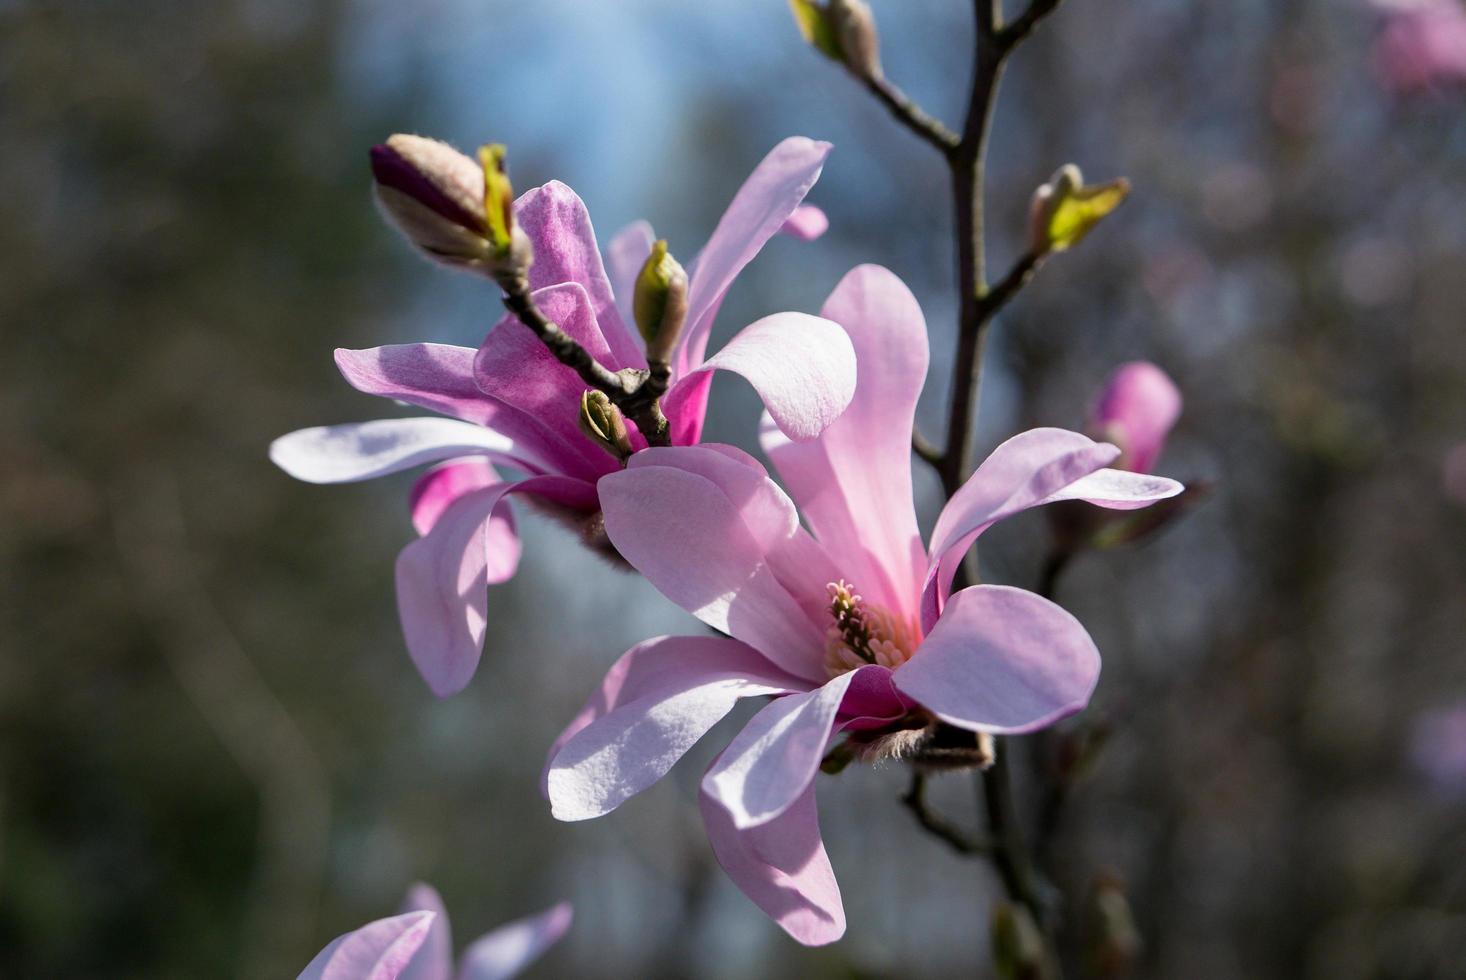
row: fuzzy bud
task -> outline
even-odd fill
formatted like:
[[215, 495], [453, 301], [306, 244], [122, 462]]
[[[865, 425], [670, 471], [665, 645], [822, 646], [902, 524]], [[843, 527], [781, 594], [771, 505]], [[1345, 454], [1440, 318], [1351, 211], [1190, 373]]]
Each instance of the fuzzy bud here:
[[485, 147], [478, 163], [441, 141], [413, 135], [398, 134], [372, 149], [370, 156], [377, 202], [386, 218], [425, 255], [443, 264], [479, 271], [492, 276], [523, 274], [532, 260], [532, 250], [525, 234], [513, 224], [511, 187], [503, 171], [503, 146]]
[[681, 333], [688, 310], [688, 277], [684, 269], [670, 253], [665, 240], [657, 240], [634, 282], [633, 313], [639, 331], [646, 345], [647, 358], [650, 363], [666, 363]]
[[1030, 912], [1025, 906], [1003, 902], [994, 907], [991, 919], [991, 946], [996, 974], [1003, 980], [1051, 980], [1054, 973], [1048, 957], [1042, 935]]
[[1037, 258], [1068, 249], [1079, 243], [1101, 220], [1123, 203], [1130, 190], [1129, 182], [1123, 178], [1099, 185], [1084, 185], [1082, 175], [1077, 165], [1069, 164], [1061, 168], [1050, 180], [1035, 191], [1030, 208], [1029, 251]]
[[877, 79], [883, 77], [879, 56], [878, 37], [872, 12], [864, 0], [832, 0], [822, 5], [812, 0], [790, 0], [791, 11], [805, 40], [828, 57], [843, 64], [857, 77]]
[[579, 426], [584, 434], [608, 452], [619, 459], [624, 460], [631, 455], [633, 451], [624, 417], [619, 409], [604, 392], [594, 389], [588, 389], [582, 394], [579, 417]]
[[1089, 925], [1088, 955], [1094, 975], [1109, 980], [1119, 980], [1132, 974], [1142, 948], [1142, 940], [1122, 883], [1116, 875], [1106, 874], [1100, 876], [1091, 894], [1088, 911]]

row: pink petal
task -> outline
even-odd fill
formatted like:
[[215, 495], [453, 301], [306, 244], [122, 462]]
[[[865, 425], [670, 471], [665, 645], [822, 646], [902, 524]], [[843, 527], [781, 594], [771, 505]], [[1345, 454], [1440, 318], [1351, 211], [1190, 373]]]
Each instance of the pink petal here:
[[674, 383], [662, 400], [662, 408], [669, 422], [670, 444], [677, 446], [691, 446], [699, 443], [706, 416], [712, 378], [712, 371], [696, 371]]
[[1122, 454], [1115, 468], [1143, 473], [1150, 472], [1163, 447], [1165, 439], [1181, 412], [1182, 398], [1179, 390], [1166, 373], [1152, 363], [1138, 361], [1123, 364], [1111, 375], [1091, 415], [1090, 428], [1098, 437], [1111, 441], [1121, 449]]
[[[856, 387], [856, 359], [848, 336], [835, 322], [800, 313], [788, 312], [768, 316], [748, 326], [693, 374], [678, 381], [666, 398], [663, 407], [669, 418], [677, 417], [676, 432], [689, 434], [688, 445], [700, 435], [701, 417], [693, 424], [695, 397], [706, 391], [695, 387], [698, 374], [720, 369], [742, 374], [757, 390], [773, 420], [792, 440], [813, 440], [847, 408]], [[691, 386], [688, 394], [678, 391], [685, 386]]]
[[278, 467], [297, 479], [319, 484], [364, 480], [429, 463], [467, 455], [480, 454], [531, 469], [533, 464], [517, 458], [515, 445], [508, 437], [480, 426], [447, 418], [424, 417], [420, 418], [389, 419], [299, 430], [276, 439], [270, 447], [270, 458]]
[[667, 636], [643, 642], [622, 656], [607, 675], [600, 688], [552, 748], [545, 784], [555, 818], [563, 820], [579, 820], [604, 815], [666, 774], [677, 760], [742, 698], [801, 690], [808, 684], [779, 670], [754, 650], [738, 641], [716, 636], [685, 637]]
[[[587, 385], [575, 370], [561, 363], [528, 328], [511, 315], [504, 318], [490, 331], [474, 361], [476, 383], [484, 393], [535, 418], [560, 441], [566, 473], [592, 479], [617, 467], [613, 457], [588, 439], [579, 428], [580, 399]], [[610, 367], [624, 367], [613, 359], [585, 289], [573, 282], [537, 290], [533, 297], [543, 313], [598, 360]]]
[[736, 194], [699, 256], [691, 273], [688, 323], [672, 365], [679, 378], [701, 365], [716, 308], [739, 272], [789, 219], [817, 179], [832, 145], [794, 136], [781, 142], [763, 159]]
[[628, 331], [615, 307], [611, 285], [606, 276], [587, 209], [572, 189], [559, 181], [551, 181], [522, 195], [515, 203], [515, 217], [534, 247], [534, 261], [528, 274], [532, 290], [564, 283], [577, 283], [585, 289], [613, 355], [616, 367], [645, 367], [637, 340]]
[[630, 224], [617, 233], [611, 240], [605, 251], [605, 256], [618, 310], [623, 321], [630, 327], [635, 326], [632, 308], [635, 280], [647, 258], [655, 241], [655, 234], [649, 222], [639, 220]]
[[398, 980], [452, 980], [454, 972], [453, 946], [447, 911], [438, 892], [428, 884], [418, 883], [410, 888], [400, 909], [402, 913], [421, 911], [433, 913], [435, 917], [423, 944], [400, 976]]
[[419, 911], [375, 921], [337, 938], [318, 954], [299, 976], [297, 980], [396, 980], [425, 941], [435, 917], [433, 912]]
[[338, 368], [350, 385], [366, 393], [401, 401], [493, 429], [514, 442], [517, 454], [533, 459], [544, 469], [554, 471], [564, 448], [535, 418], [484, 394], [474, 381], [473, 366], [476, 350], [439, 344], [391, 345], [365, 350], [338, 349], [334, 354]]
[[506, 494], [514, 492], [562, 492], [566, 478], [538, 477], [514, 483], [503, 483], [481, 489], [451, 503], [426, 535], [402, 549], [397, 559], [396, 578], [399, 613], [410, 654], [429, 687], [441, 698], [457, 692], [467, 684], [477, 667], [487, 626], [487, 586], [508, 579], [518, 565], [519, 543], [508, 513], [497, 513]]
[[758, 907], [799, 943], [811, 946], [828, 944], [842, 938], [846, 925], [839, 888], [820, 836], [814, 786], [812, 782], [801, 796], [776, 819], [757, 827], [739, 830], [726, 810], [703, 793], [698, 800], [708, 836], [718, 861], [730, 878]]
[[824, 211], [817, 206], [805, 204], [798, 207], [780, 228], [779, 232], [803, 241], [812, 241], [819, 238], [828, 230], [829, 221]]
[[536, 916], [515, 921], [490, 932], [470, 945], [464, 954], [458, 980], [504, 980], [521, 972], [564, 936], [573, 921], [573, 909], [568, 903], [560, 903]]
[[800, 534], [792, 502], [767, 477], [724, 455], [697, 447], [646, 450], [633, 456], [627, 469], [602, 477], [597, 486], [608, 535], [618, 551], [664, 595], [709, 625], [749, 644], [780, 667], [800, 677], [823, 679], [823, 630], [799, 603], [823, 603], [824, 582], [814, 575], [793, 595], [776, 573], [777, 553]]
[[998, 734], [1029, 732], [1051, 724], [1082, 709], [1088, 702], [1100, 675], [1100, 654], [1080, 622], [1059, 606], [1035, 594], [1007, 586], [984, 585], [961, 590], [950, 597], [941, 616], [912, 658], [893, 673], [896, 686], [944, 721], [961, 728]]
[[887, 668], [871, 665], [841, 674], [812, 691], [780, 697], [763, 708], [734, 739], [706, 775], [702, 784], [703, 793], [726, 809], [739, 830], [764, 824], [779, 816], [800, 798], [819, 770], [839, 709], [852, 682], [860, 675], [870, 672], [885, 673]]
[[479, 459], [460, 459], [434, 468], [420, 478], [411, 491], [409, 503], [413, 524], [419, 535], [426, 535], [451, 504], [472, 492], [505, 482], [490, 463]]
[[848, 409], [813, 442], [793, 443], [765, 425], [761, 438], [764, 448], [815, 535], [841, 569], [869, 600], [914, 619], [926, 564], [913, 504], [910, 438], [918, 397], [925, 382], [928, 360], [926, 325], [917, 301], [897, 276], [880, 266], [866, 265], [853, 270], [840, 281], [823, 308], [822, 316], [841, 325], [851, 337], [858, 366], [858, 383]]

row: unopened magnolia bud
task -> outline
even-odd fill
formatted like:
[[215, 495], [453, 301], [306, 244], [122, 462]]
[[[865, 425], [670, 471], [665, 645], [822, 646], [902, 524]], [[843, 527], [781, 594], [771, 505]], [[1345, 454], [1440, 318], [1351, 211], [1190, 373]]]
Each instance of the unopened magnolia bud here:
[[665, 240], [657, 240], [636, 279], [633, 297], [633, 311], [638, 329], [645, 342], [648, 362], [666, 364], [682, 330], [688, 309], [688, 278], [684, 269], [670, 253]]
[[604, 392], [594, 389], [587, 389], [582, 395], [579, 418], [579, 424], [582, 431], [605, 450], [618, 458], [623, 460], [630, 456], [633, 451], [624, 417], [619, 409]]
[[[485, 148], [478, 163], [439, 140], [398, 133], [370, 152], [377, 201], [388, 220], [428, 257], [451, 266], [481, 271], [496, 277], [508, 273], [523, 273], [533, 258], [527, 237], [512, 222], [512, 191], [503, 170], [503, 147]], [[492, 176], [485, 169], [485, 165], [492, 165]]]
[[1032, 255], [1041, 257], [1053, 252], [1067, 250], [1083, 239], [1096, 224], [1123, 203], [1130, 190], [1129, 182], [1123, 178], [1099, 185], [1085, 186], [1079, 167], [1069, 163], [1055, 173], [1048, 183], [1041, 185], [1032, 196], [1030, 211], [1029, 248]]
[[1095, 438], [1114, 443], [1122, 452], [1121, 458], [1111, 465], [1115, 468], [1149, 474], [1160, 454], [1167, 436], [1179, 417], [1182, 407], [1182, 396], [1177, 386], [1161, 368], [1150, 362], [1135, 361], [1120, 365], [1111, 375], [1102, 389], [1090, 417], [1088, 428]]
[[824, 6], [812, 0], [790, 0], [790, 6], [798, 26], [806, 41], [830, 58], [844, 64], [855, 75], [865, 78], [880, 78], [882, 74], [879, 56], [878, 37], [873, 16], [865, 0], [830, 0]]
[[991, 946], [995, 971], [1002, 980], [1050, 980], [1054, 973], [1049, 960], [1042, 935], [1029, 910], [1023, 905], [1001, 902], [994, 907], [991, 920]]
[[1116, 876], [1105, 874], [1097, 881], [1090, 897], [1088, 954], [1094, 974], [1107, 980], [1120, 980], [1132, 973], [1141, 952], [1142, 941], [1122, 883]]

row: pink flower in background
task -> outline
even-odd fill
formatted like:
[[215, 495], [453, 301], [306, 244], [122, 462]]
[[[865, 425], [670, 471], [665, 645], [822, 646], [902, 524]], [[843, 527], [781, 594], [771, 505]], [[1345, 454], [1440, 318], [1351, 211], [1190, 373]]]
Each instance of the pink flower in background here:
[[1104, 386], [1090, 418], [1089, 431], [1096, 437], [1112, 443], [1120, 448], [1122, 456], [1114, 463], [1115, 468], [1141, 473], [1150, 473], [1161, 452], [1166, 438], [1180, 415], [1182, 404], [1181, 392], [1166, 373], [1151, 362], [1137, 361], [1123, 364], [1114, 371]]
[[1409, 748], [1411, 761], [1419, 773], [1426, 778], [1437, 791], [1451, 795], [1466, 796], [1466, 702], [1425, 712], [1415, 719]]
[[959, 563], [978, 535], [997, 521], [1039, 504], [1080, 498], [1110, 508], [1140, 508], [1182, 489], [1173, 481], [1105, 468], [1120, 452], [1073, 432], [1050, 428], [1026, 432], [999, 446], [947, 505], [923, 550], [912, 497], [909, 437], [928, 362], [926, 327], [916, 300], [893, 273], [864, 265], [843, 278], [821, 312], [850, 332], [861, 372], [847, 412], [811, 443], [793, 443], [766, 423], [763, 443], [793, 499], [750, 456], [728, 446], [646, 450], [599, 484], [607, 532], [619, 551], [666, 596], [727, 636], [660, 637], [628, 650], [552, 750], [544, 784], [556, 817], [572, 821], [603, 815], [657, 780], [742, 697], [775, 695], [714, 762], [702, 782], [701, 807], [712, 846], [723, 868], [756, 904], [801, 943], [824, 944], [842, 936], [845, 924], [839, 893], [817, 826], [813, 779], [834, 735], [928, 728], [936, 719], [972, 732], [1029, 732], [1084, 707], [1099, 676], [1099, 655], [1083, 627], [1061, 607], [1021, 589], [987, 584], [950, 592]]
[[375, 921], [338, 938], [324, 948], [300, 974], [298, 980], [501, 980], [517, 975], [565, 934], [573, 918], [572, 908], [565, 902], [533, 917], [518, 920], [486, 934], [468, 946], [455, 969], [448, 916], [438, 893], [428, 885], [418, 884], [409, 891], [402, 914]]
[[[286, 472], [308, 482], [331, 483], [366, 479], [433, 463], [411, 492], [412, 521], [421, 538], [403, 549], [395, 566], [399, 613], [410, 654], [432, 690], [443, 697], [463, 689], [477, 668], [487, 624], [487, 587], [513, 576], [521, 550], [506, 496], [525, 492], [558, 513], [583, 520], [599, 511], [595, 482], [620, 464], [581, 431], [578, 420], [584, 382], [511, 316], [498, 323], [478, 350], [431, 343], [336, 351], [336, 362], [347, 381], [359, 390], [451, 416], [391, 419], [302, 430], [275, 440], [270, 457]], [[794, 440], [810, 440], [843, 411], [855, 387], [855, 358], [845, 332], [833, 323], [800, 313], [774, 314], [747, 327], [711, 358], [703, 358], [713, 320], [730, 283], [770, 237], [792, 222], [797, 235], [810, 235], [823, 215], [799, 206], [819, 174], [830, 145], [791, 137], [772, 150], [740, 189], [689, 271], [689, 313], [673, 359], [673, 384], [663, 401], [674, 445], [692, 445], [701, 435], [711, 371], [731, 370], [749, 379], [780, 428]], [[540, 309], [610, 370], [647, 367], [637, 337], [617, 307], [585, 206], [569, 187], [553, 182], [525, 193], [514, 205], [516, 221], [532, 241], [535, 259], [528, 276]], [[608, 252], [625, 302], [630, 300], [629, 262], [641, 263], [634, 241], [622, 235]], [[495, 464], [510, 466], [524, 475], [507, 479]], [[632, 428], [632, 443], [640, 450], [647, 442]]]
[[1374, 44], [1373, 57], [1375, 68], [1386, 86], [1400, 94], [1409, 94], [1445, 85], [1466, 83], [1466, 10], [1459, 0], [1375, 0], [1374, 5], [1384, 13], [1384, 23]]

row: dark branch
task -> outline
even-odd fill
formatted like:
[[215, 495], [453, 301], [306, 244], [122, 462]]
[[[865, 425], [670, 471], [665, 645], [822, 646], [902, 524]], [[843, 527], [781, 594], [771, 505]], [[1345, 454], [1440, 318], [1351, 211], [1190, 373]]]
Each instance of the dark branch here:
[[1042, 259], [1030, 251], [1024, 254], [1009, 272], [996, 284], [980, 297], [981, 314], [988, 319], [994, 317], [1032, 278], [1042, 263]]
[[1029, 36], [1041, 21], [1056, 10], [1063, 0], [1032, 0], [1024, 12], [1003, 28], [998, 35], [999, 45], [1005, 51], [1010, 50]]
[[897, 120], [923, 140], [931, 144], [944, 154], [951, 154], [959, 146], [960, 138], [939, 120], [929, 115], [899, 89], [881, 76], [869, 77], [857, 75], [858, 79], [886, 106]]
[[991, 852], [990, 843], [966, 832], [952, 824], [945, 818], [928, 808], [925, 798], [926, 775], [919, 771], [914, 771], [911, 785], [901, 801], [911, 812], [921, 827], [959, 853], [965, 855], [980, 855]]

